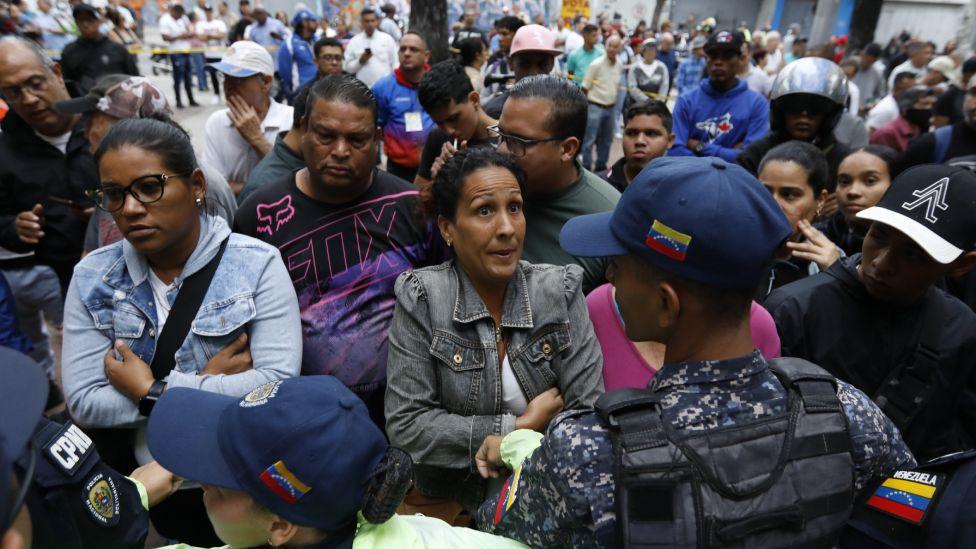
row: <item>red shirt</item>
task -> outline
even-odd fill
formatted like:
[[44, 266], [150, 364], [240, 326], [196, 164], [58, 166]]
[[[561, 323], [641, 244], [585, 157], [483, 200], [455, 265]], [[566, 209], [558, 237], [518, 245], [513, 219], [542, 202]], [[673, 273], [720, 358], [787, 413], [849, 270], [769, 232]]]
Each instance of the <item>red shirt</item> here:
[[885, 124], [872, 133], [869, 140], [871, 144], [887, 146], [894, 149], [899, 152], [904, 152], [907, 148], [910, 141], [915, 138], [921, 133], [920, 129], [908, 122], [903, 116], [898, 116], [896, 119]]

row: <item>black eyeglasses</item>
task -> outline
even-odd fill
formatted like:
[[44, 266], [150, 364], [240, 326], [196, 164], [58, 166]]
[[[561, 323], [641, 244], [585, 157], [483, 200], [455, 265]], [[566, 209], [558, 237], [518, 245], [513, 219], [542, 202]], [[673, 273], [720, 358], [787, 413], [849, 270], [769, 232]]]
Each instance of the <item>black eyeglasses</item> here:
[[165, 183], [168, 179], [189, 176], [192, 172], [183, 173], [167, 175], [163, 174], [156, 174], [140, 177], [125, 187], [114, 185], [102, 186], [87, 193], [89, 197], [99, 208], [109, 212], [115, 212], [123, 207], [127, 194], [131, 195], [142, 204], [149, 204], [159, 201], [163, 195]]
[[558, 142], [564, 140], [564, 137], [559, 137], [543, 139], [527, 139], [520, 137], [503, 133], [499, 129], [497, 124], [487, 128], [489, 135], [496, 140], [495, 145], [496, 147], [504, 142], [506, 146], [513, 156], [519, 158], [524, 157], [530, 147], [547, 142]]
[[0, 88], [0, 95], [9, 102], [19, 102], [23, 100], [25, 92], [28, 92], [35, 97], [37, 97], [48, 89], [48, 80], [43, 76], [36, 75], [19, 85], [9, 86]]

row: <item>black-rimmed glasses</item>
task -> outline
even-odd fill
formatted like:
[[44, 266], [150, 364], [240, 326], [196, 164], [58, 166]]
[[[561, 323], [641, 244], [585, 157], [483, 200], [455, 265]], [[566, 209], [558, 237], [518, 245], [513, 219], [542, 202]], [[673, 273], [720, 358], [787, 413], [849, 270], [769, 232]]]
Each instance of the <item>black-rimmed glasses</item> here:
[[503, 133], [499, 129], [497, 124], [487, 128], [489, 135], [496, 140], [495, 147], [504, 142], [507, 148], [513, 156], [519, 158], [524, 157], [530, 147], [547, 142], [558, 142], [564, 140], [564, 137], [559, 137], [543, 139], [527, 139], [520, 137]]
[[102, 186], [87, 193], [96, 206], [108, 212], [115, 212], [123, 207], [127, 193], [143, 204], [150, 204], [158, 201], [162, 198], [166, 181], [172, 178], [184, 177], [193, 174], [191, 172], [176, 174], [155, 174], [143, 176], [124, 187], [115, 184]]

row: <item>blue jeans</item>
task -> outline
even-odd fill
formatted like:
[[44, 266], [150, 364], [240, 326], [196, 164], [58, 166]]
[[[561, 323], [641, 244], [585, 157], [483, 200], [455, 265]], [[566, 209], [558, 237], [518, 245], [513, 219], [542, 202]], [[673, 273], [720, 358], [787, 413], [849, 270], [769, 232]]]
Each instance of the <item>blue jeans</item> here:
[[[610, 148], [614, 137], [614, 119], [617, 112], [613, 105], [605, 108], [589, 102], [587, 113], [587, 125], [583, 143], [582, 162], [585, 168], [598, 173], [606, 171]], [[592, 149], [595, 145], [597, 150], [595, 167], [592, 163]]]
[[185, 53], [179, 53], [175, 54], [170, 54], [170, 58], [173, 68], [173, 77], [175, 94], [177, 105], [182, 105], [180, 90], [181, 84], [187, 92], [188, 101], [192, 102], [194, 101], [192, 93], [192, 75], [190, 63], [190, 55]]
[[4, 269], [3, 273], [14, 295], [21, 330], [33, 345], [33, 351], [28, 354], [41, 365], [50, 378], [54, 380], [54, 356], [51, 345], [49, 332], [45, 324], [50, 323], [59, 329], [63, 321], [63, 301], [60, 283], [56, 274], [50, 267], [41, 265], [31, 267]]
[[190, 58], [193, 72], [196, 76], [198, 84], [198, 89], [201, 91], [207, 91], [207, 75], [205, 69], [205, 61], [204, 54], [201, 52], [190, 53]]

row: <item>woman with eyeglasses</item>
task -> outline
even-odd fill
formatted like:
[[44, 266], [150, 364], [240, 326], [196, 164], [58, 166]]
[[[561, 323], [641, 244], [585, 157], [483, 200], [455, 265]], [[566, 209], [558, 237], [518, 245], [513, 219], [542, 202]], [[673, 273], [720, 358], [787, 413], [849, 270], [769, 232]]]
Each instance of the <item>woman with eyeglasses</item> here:
[[444, 242], [454, 250], [454, 259], [444, 264], [403, 273], [396, 282], [397, 303], [389, 335], [388, 381], [385, 405], [390, 444], [408, 451], [414, 462], [415, 492], [407, 498], [405, 513], [421, 512], [452, 521], [461, 509], [475, 510], [485, 498], [487, 485], [475, 468], [474, 455], [487, 435], [504, 435], [518, 428], [544, 432], [551, 419], [561, 411], [591, 407], [603, 390], [601, 354], [581, 291], [582, 269], [575, 265], [560, 267], [520, 261], [526, 226], [522, 209], [524, 174], [512, 160], [489, 147], [460, 150], [439, 171], [432, 186], [432, 212]]
[[[189, 387], [240, 397], [258, 385], [300, 374], [301, 332], [297, 300], [289, 276], [276, 249], [251, 238], [232, 233], [224, 220], [210, 213], [205, 206], [206, 179], [199, 168], [188, 135], [175, 125], [152, 119], [129, 119], [120, 122], [106, 134], [95, 154], [101, 183], [91, 196], [99, 208], [109, 211], [125, 239], [88, 254], [75, 268], [65, 305], [62, 375], [69, 413], [82, 427], [117, 429], [113, 441], [127, 440], [139, 465], [153, 460], [145, 444], [145, 423], [155, 401], [168, 388]], [[177, 337], [174, 355], [155, 357], [157, 344], [173, 318], [177, 326], [167, 338]], [[182, 288], [188, 284], [204, 292], [197, 309], [180, 302]], [[125, 456], [126, 441], [116, 444], [115, 469], [132, 470], [132, 452]], [[211, 530], [206, 538], [181, 537], [163, 531], [153, 517], [160, 534], [194, 544], [216, 543]], [[215, 268], [208, 284], [194, 283], [194, 276]], [[171, 364], [172, 368], [154, 375], [152, 365]], [[188, 327], [179, 328], [181, 318], [192, 319]], [[196, 517], [209, 529], [204, 513]], [[198, 491], [194, 503], [202, 510]], [[195, 420], [187, 416], [188, 427]]]

